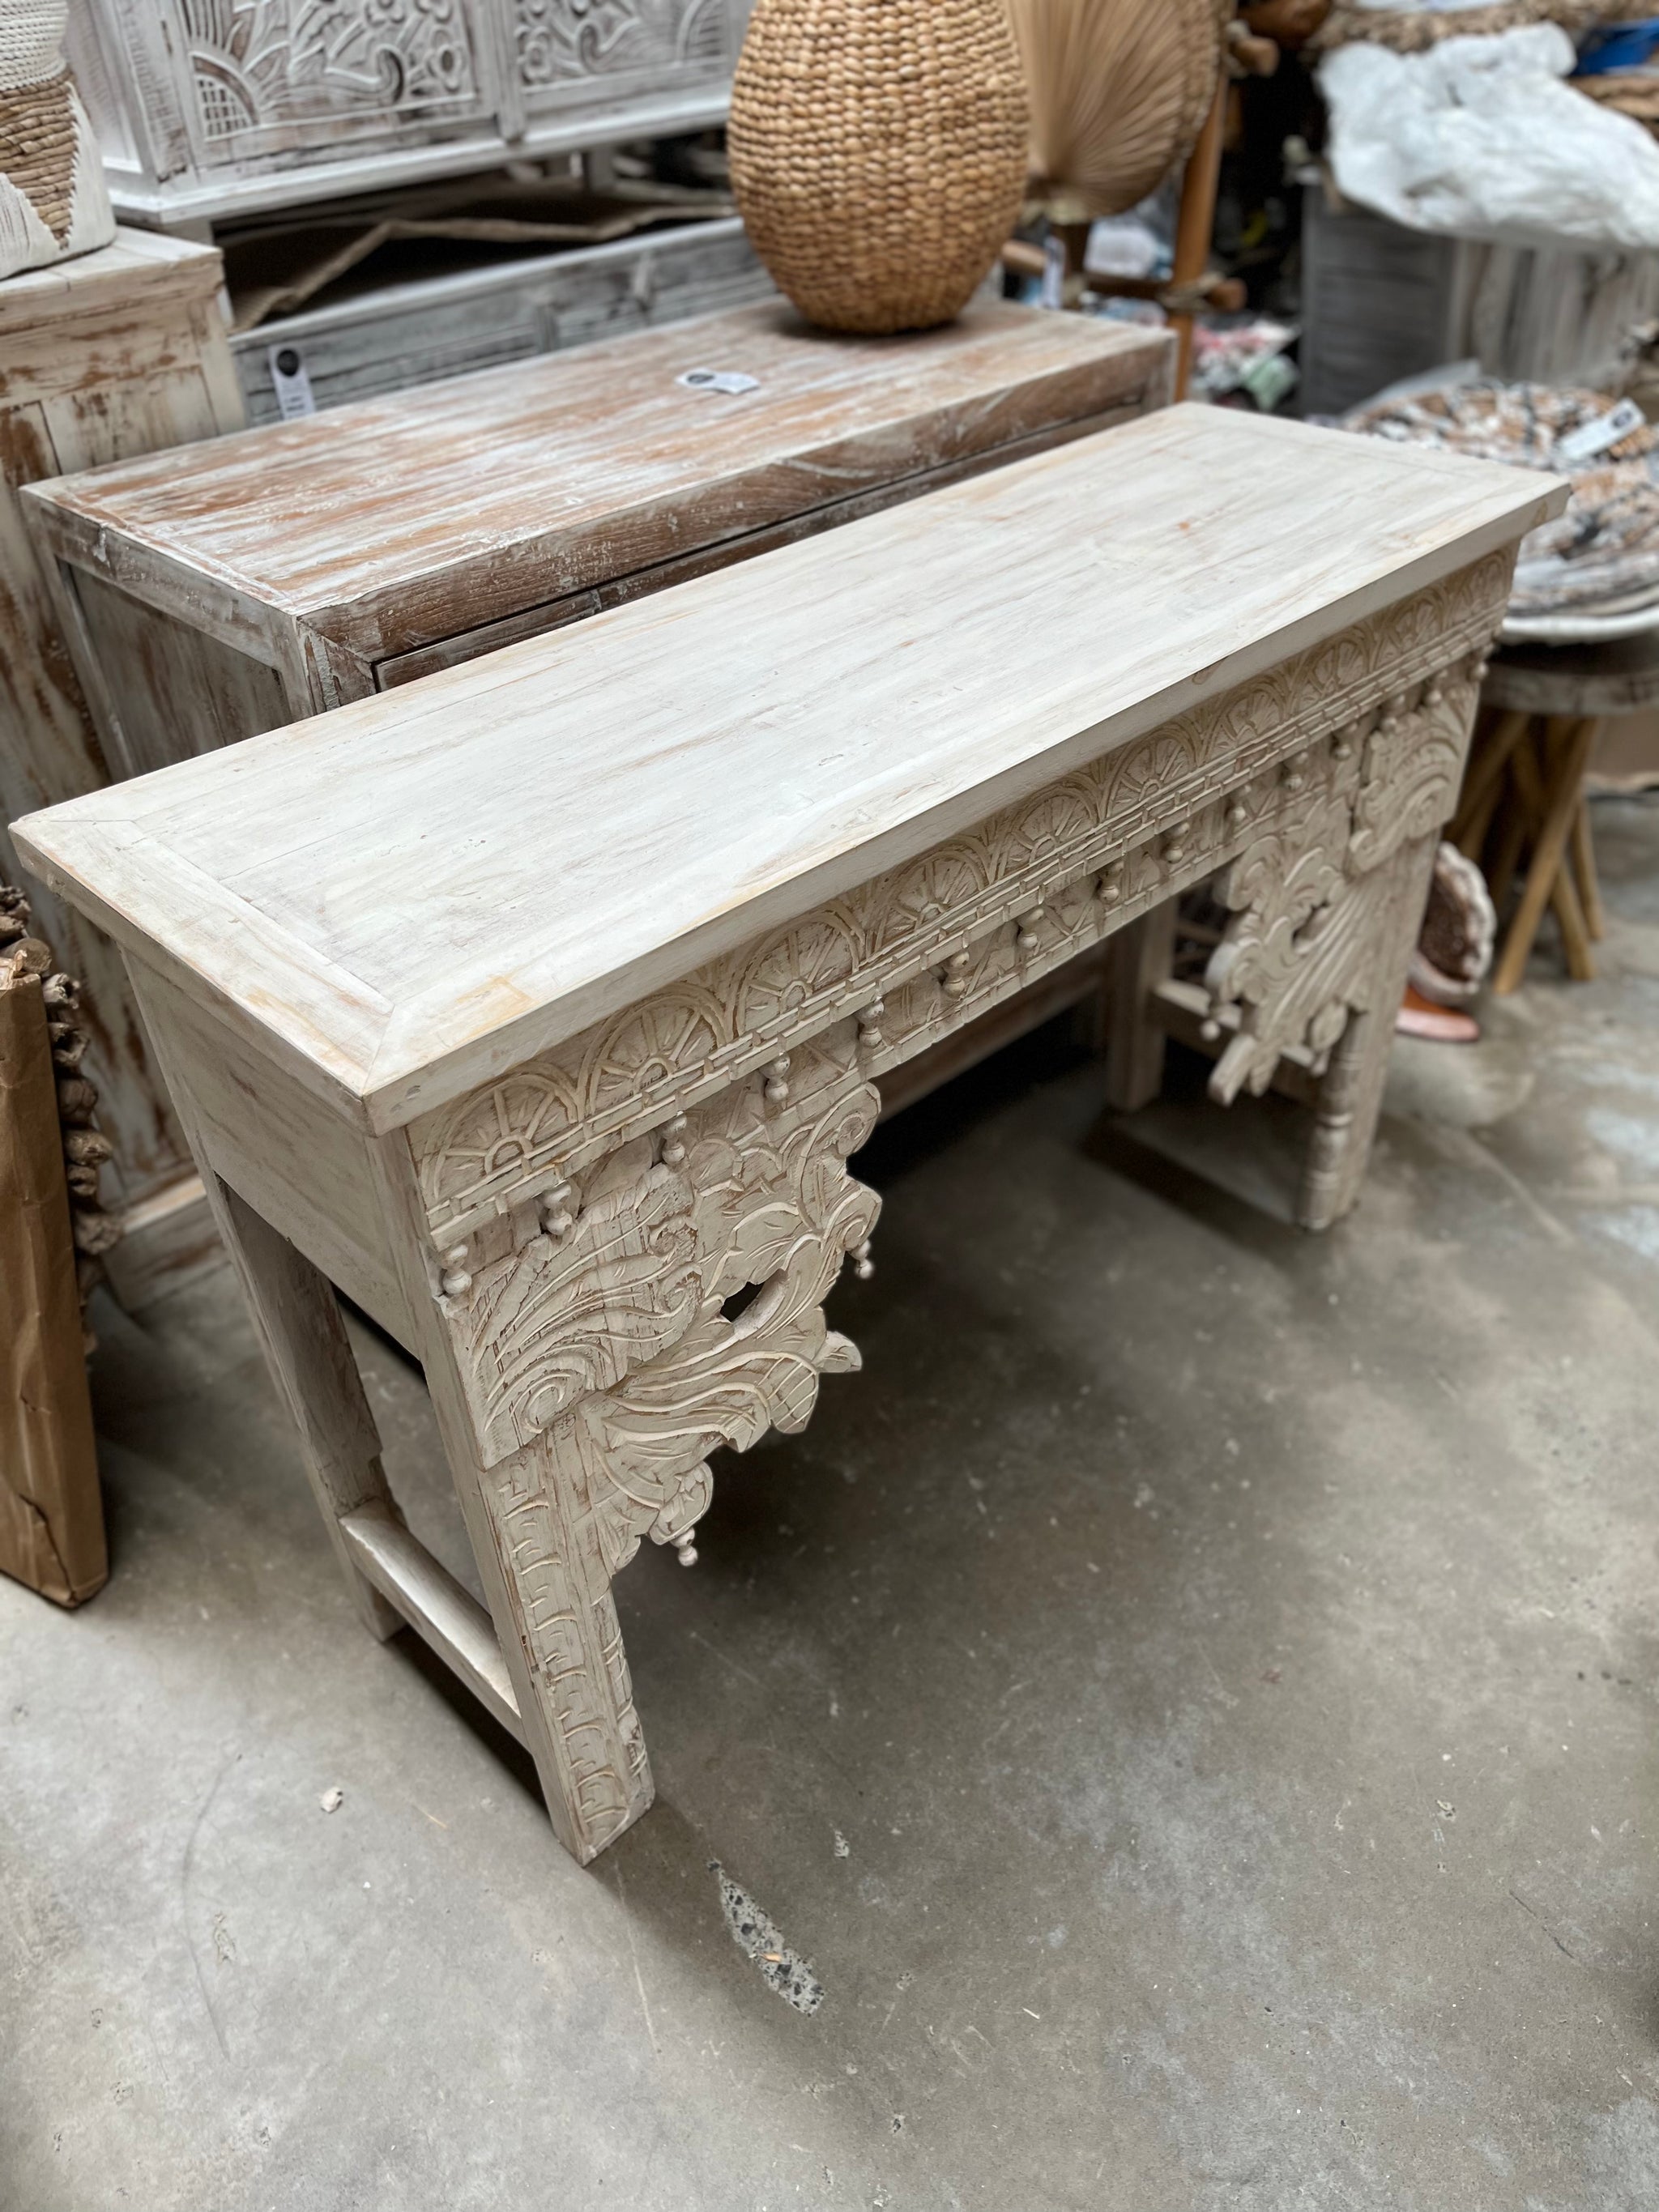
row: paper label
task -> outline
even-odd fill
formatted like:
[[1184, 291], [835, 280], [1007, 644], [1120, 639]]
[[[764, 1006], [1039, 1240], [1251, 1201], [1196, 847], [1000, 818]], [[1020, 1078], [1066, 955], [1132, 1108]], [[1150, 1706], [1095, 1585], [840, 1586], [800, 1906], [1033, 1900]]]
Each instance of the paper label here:
[[285, 422], [315, 415], [317, 408], [303, 355], [291, 343], [268, 348], [268, 363], [281, 419]]
[[1632, 399], [1624, 398], [1607, 412], [1556, 441], [1554, 458], [1571, 467], [1583, 465], [1611, 447], [1646, 423], [1641, 407]]
[[1062, 240], [1052, 234], [1044, 240], [1044, 266], [1041, 283], [1040, 306], [1047, 309], [1058, 310], [1063, 307], [1066, 270], [1066, 252]]
[[742, 372], [698, 368], [683, 373], [675, 380], [681, 386], [695, 390], [713, 392], [731, 395], [739, 395], [758, 388], [760, 380]]

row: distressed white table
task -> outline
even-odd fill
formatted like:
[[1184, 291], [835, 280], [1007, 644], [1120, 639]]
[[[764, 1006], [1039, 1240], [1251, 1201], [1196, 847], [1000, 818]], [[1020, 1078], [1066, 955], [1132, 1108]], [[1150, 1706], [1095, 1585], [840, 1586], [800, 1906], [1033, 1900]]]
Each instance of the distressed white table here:
[[[846, 1169], [877, 1115], [881, 1075], [1188, 884], [1214, 873], [1232, 919], [1208, 977], [1224, 1087], [1264, 1082], [1287, 1047], [1325, 1074], [1315, 1167], [1340, 1200], [1352, 1194], [1370, 1139], [1388, 1040], [1438, 828], [1454, 802], [1485, 649], [1504, 614], [1515, 544], [1563, 495], [1534, 474], [1190, 407], [1151, 417], [442, 674], [28, 817], [15, 832], [31, 866], [118, 939], [362, 1613], [378, 1634], [412, 1623], [531, 1748], [561, 1840], [586, 1861], [644, 1811], [653, 1790], [611, 1588], [644, 1535], [682, 1548], [710, 1498], [710, 1453], [805, 1422], [822, 1376], [858, 1364], [823, 1304], [848, 1254], [862, 1265], [879, 1203]], [[329, 1285], [365, 1307], [422, 1362], [493, 1614], [493, 1626], [402, 1528]]]

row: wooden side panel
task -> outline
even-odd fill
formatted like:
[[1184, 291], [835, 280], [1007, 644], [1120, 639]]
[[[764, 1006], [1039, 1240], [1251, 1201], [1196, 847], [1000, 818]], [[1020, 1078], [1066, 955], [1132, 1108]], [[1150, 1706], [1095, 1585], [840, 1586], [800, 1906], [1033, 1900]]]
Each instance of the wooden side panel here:
[[[0, 876], [18, 879], [18, 861], [3, 825], [21, 814], [101, 787], [121, 771], [95, 731], [62, 635], [52, 587], [27, 526], [18, 491], [27, 483], [240, 428], [240, 399], [213, 294], [218, 256], [124, 231], [112, 248], [7, 286], [0, 309]], [[191, 1173], [188, 1152], [132, 1002], [118, 953], [100, 933], [51, 895], [30, 887], [40, 927], [85, 988], [82, 1017], [90, 1036], [87, 1070], [99, 1089], [100, 1123], [117, 1147], [112, 1181], [127, 1203], [143, 1202]]]
[[0, 971], [0, 1569], [64, 1606], [77, 1604], [101, 1587], [107, 1576], [107, 1561], [50, 1042], [40, 978]]
[[[40, 408], [0, 410], [0, 878], [21, 883], [24, 875], [5, 824], [15, 817], [108, 783], [112, 768], [87, 712], [53, 614], [50, 592], [26, 529], [16, 486], [53, 471], [58, 464]], [[188, 1152], [167, 1106], [165, 1089], [135, 1012], [119, 954], [109, 940], [71, 908], [34, 884], [29, 890], [40, 930], [83, 986], [82, 1018], [89, 1036], [88, 1072], [100, 1092], [100, 1123], [117, 1149], [112, 1181], [128, 1201], [141, 1200], [189, 1171]]]
[[85, 571], [64, 569], [64, 582], [78, 600], [87, 641], [99, 665], [119, 773], [134, 775], [285, 724], [292, 718], [278, 671], [137, 600]]
[[405, 1346], [416, 1341], [380, 1212], [368, 1140], [157, 971], [131, 965], [134, 992], [161, 1040], [163, 1060], [186, 1069], [193, 1118], [209, 1158], [204, 1164], [267, 1221], [281, 1224], [283, 1235], [328, 1278]]

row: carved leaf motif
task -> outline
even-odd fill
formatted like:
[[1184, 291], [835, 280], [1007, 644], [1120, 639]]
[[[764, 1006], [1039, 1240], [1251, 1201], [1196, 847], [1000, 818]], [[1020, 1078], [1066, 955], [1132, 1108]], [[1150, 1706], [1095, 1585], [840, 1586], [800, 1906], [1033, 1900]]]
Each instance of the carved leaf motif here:
[[520, 1448], [583, 1395], [612, 1383], [629, 1367], [648, 1359], [690, 1325], [700, 1295], [692, 1190], [685, 1180], [653, 1162], [647, 1143], [624, 1148], [632, 1158], [615, 1164], [610, 1186], [595, 1188], [567, 1243], [540, 1237], [480, 1273], [465, 1304], [449, 1301], [457, 1332], [463, 1339], [475, 1410], [492, 1460]]
[[[870, 1235], [878, 1201], [846, 1174], [845, 1156], [867, 1136], [879, 1103], [845, 1055], [809, 1047], [791, 1074], [793, 1094], [786, 1109], [772, 1113], [757, 1084], [740, 1084], [687, 1119], [677, 1168], [658, 1162], [653, 1139], [627, 1143], [586, 1177], [579, 1214], [562, 1237], [538, 1233], [480, 1265], [465, 1292], [443, 1301], [489, 1462], [520, 1449], [577, 1406], [633, 1378], [626, 1403], [658, 1407], [712, 1359], [745, 1403], [766, 1409], [760, 1424], [789, 1425], [794, 1407], [809, 1406], [825, 1337], [820, 1305], [847, 1253]], [[684, 1407], [675, 1417], [692, 1444], [672, 1447], [676, 1474], [686, 1471], [726, 1433], [706, 1434]], [[720, 1310], [733, 1294], [755, 1283], [765, 1286], [735, 1322]]]

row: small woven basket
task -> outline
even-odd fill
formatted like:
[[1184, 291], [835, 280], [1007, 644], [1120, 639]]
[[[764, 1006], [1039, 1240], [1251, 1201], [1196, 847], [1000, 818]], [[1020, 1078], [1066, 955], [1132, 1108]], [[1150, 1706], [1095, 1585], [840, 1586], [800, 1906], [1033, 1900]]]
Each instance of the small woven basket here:
[[0, 0], [0, 278], [109, 243], [115, 228], [98, 150], [60, 51], [67, 15], [65, 0]]
[[1108, 216], [1128, 209], [1151, 192], [1192, 149], [1213, 99], [1222, 58], [1218, 0], [1007, 0], [1031, 96], [1033, 190], [1042, 198], [1066, 201], [1070, 216]]
[[956, 315], [986, 275], [1019, 216], [1026, 168], [1030, 113], [1018, 58], [1002, 0], [758, 0], [735, 76], [727, 141], [733, 188], [753, 246], [779, 287], [808, 319], [829, 329], [879, 333], [935, 326]]

